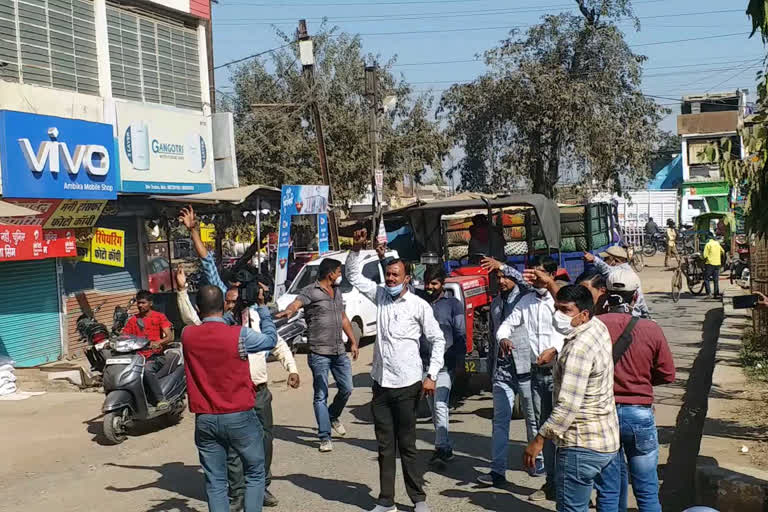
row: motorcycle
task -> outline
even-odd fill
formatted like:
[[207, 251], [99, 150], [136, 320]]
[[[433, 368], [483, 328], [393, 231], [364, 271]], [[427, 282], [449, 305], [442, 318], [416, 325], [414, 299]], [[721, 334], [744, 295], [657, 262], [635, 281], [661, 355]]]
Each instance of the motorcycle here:
[[663, 233], [656, 233], [651, 236], [646, 236], [646, 238], [643, 247], [643, 254], [647, 257], [653, 257], [658, 252], [665, 253], [667, 245], [667, 236]]
[[87, 300], [83, 294], [77, 301], [84, 301], [83, 312], [77, 319], [76, 328], [81, 340], [86, 342], [85, 355], [91, 365], [91, 370], [98, 373], [103, 373], [106, 359], [109, 355], [108, 346], [111, 338], [118, 336], [127, 323], [129, 316], [128, 311], [136, 302], [135, 298], [131, 299], [126, 307], [116, 305], [113, 315], [113, 323], [110, 332], [104, 324], [96, 320], [96, 314], [103, 308], [104, 303], [92, 310], [87, 305]]
[[128, 430], [135, 421], [145, 421], [165, 415], [171, 425], [180, 421], [185, 409], [186, 381], [183, 355], [180, 343], [171, 343], [165, 351], [166, 363], [157, 373], [161, 387], [169, 404], [166, 408], [158, 408], [149, 402], [144, 382], [145, 357], [137, 352], [145, 348], [150, 342], [145, 338], [132, 336], [118, 336], [109, 342], [110, 357], [106, 359], [103, 375], [103, 385], [106, 396], [102, 409], [105, 414], [103, 421], [103, 431], [106, 438], [113, 444], [119, 444], [126, 440]]
[[731, 285], [735, 282], [744, 288], [750, 288], [750, 245], [745, 235], [737, 235], [736, 240], [736, 255], [731, 263], [730, 279]]

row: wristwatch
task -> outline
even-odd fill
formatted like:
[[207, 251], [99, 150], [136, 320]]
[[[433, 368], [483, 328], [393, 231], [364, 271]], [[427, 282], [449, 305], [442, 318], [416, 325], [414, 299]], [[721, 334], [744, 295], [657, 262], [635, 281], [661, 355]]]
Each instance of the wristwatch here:
[[436, 382], [437, 378], [438, 377], [431, 374], [428, 374], [427, 377], [431, 380]]

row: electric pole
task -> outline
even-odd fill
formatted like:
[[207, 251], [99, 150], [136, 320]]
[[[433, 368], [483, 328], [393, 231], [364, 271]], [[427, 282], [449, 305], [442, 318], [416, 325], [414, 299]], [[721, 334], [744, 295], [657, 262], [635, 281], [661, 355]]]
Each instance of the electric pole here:
[[299, 42], [300, 56], [303, 68], [303, 74], [309, 89], [310, 99], [310, 108], [317, 137], [319, 158], [323, 182], [328, 188], [328, 199], [330, 207], [328, 212], [330, 228], [330, 242], [334, 250], [339, 250], [338, 226], [334, 208], [333, 189], [331, 183], [327, 160], [326, 150], [320, 113], [315, 93], [314, 82], [314, 53], [312, 40], [308, 33], [306, 20], [302, 19], [298, 23], [297, 38]]
[[205, 24], [206, 34], [206, 44], [208, 68], [209, 89], [210, 105], [211, 111], [213, 114], [216, 110], [216, 92], [215, 81], [214, 58], [213, 46], [212, 27], [212, 7], [215, 0], [209, 0], [209, 17]]
[[378, 129], [379, 101], [378, 94], [378, 80], [377, 75], [378, 67], [375, 65], [365, 67], [365, 94], [369, 104], [369, 140], [371, 156], [371, 180], [372, 202], [372, 224], [371, 235], [374, 248], [375, 247], [381, 212], [381, 206], [383, 194], [383, 173], [379, 167], [379, 163], [378, 140], [379, 136]]

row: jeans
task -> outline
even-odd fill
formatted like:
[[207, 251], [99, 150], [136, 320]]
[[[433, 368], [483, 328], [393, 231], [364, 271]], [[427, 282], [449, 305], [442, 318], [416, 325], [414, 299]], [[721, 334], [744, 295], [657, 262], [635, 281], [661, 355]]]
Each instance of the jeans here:
[[[256, 405], [254, 409], [263, 427], [263, 441], [265, 457], [265, 488], [269, 488], [271, 481], [271, 467], [273, 451], [273, 426], [272, 395], [266, 384], [261, 384], [256, 391]], [[245, 492], [246, 487], [243, 464], [238, 452], [231, 448], [228, 452], [228, 470], [229, 496], [232, 512], [242, 512], [244, 508]]]
[[228, 495], [227, 452], [231, 448], [235, 450], [243, 461], [246, 485], [245, 496], [245, 512], [261, 512], [263, 503], [265, 474], [264, 459], [263, 428], [254, 410], [242, 412], [225, 414], [197, 414], [195, 422], [195, 442], [198, 449], [200, 462], [205, 474], [206, 490], [209, 512], [229, 512], [230, 506]]
[[611, 482], [605, 479], [612, 471], [608, 469], [611, 465], [618, 467], [619, 463], [618, 452], [610, 453], [603, 453], [581, 448], [559, 448], [557, 452], [555, 483], [557, 507], [557, 512], [588, 512], [593, 486], [597, 485], [606, 491], [604, 497], [607, 505], [610, 498], [614, 503], [607, 510], [615, 511], [618, 507], [620, 481], [616, 478]]
[[716, 296], [720, 294], [719, 287], [719, 277], [720, 267], [718, 266], [706, 264], [704, 271], [704, 282], [707, 295], [711, 295], [712, 290], [710, 284], [711, 279], [714, 283], [714, 293]]
[[493, 407], [491, 472], [505, 477], [508, 463], [509, 433], [515, 401], [515, 393], [519, 393], [522, 398], [523, 409], [525, 414], [528, 441], [532, 441], [538, 431], [533, 401], [530, 378], [512, 384], [496, 380], [493, 385]]
[[[538, 429], [548, 420], [553, 408], [554, 380], [551, 371], [542, 372], [533, 367], [531, 383], [533, 395], [533, 399]], [[546, 439], [544, 445], [543, 452], [544, 464], [546, 472], [546, 483], [549, 487], [553, 487], [556, 469], [555, 458], [555, 446], [552, 440]]]
[[452, 444], [449, 438], [449, 403], [453, 377], [453, 373], [444, 368], [437, 374], [436, 388], [435, 395], [426, 397], [431, 410], [433, 423], [435, 430], [435, 449], [449, 450], [452, 449]]
[[164, 355], [160, 353], [158, 354], [154, 354], [145, 359], [144, 374], [144, 382], [149, 390], [156, 404], [158, 402], [165, 399], [165, 397], [161, 387], [159, 379], [156, 373], [160, 371], [166, 364], [166, 359]]
[[[652, 408], [622, 405], [617, 404], [620, 429], [621, 450], [618, 464], [605, 470], [603, 476], [606, 481], [620, 481], [619, 512], [626, 512], [628, 504], [628, 485], [630, 477], [639, 512], [661, 512], [659, 497], [659, 485], [657, 469], [659, 453], [658, 434]], [[598, 496], [597, 505], [598, 512], [608, 512], [613, 509], [603, 503], [604, 490], [597, 485]]]
[[416, 413], [422, 390], [422, 381], [404, 388], [383, 388], [375, 382], [373, 386], [372, 411], [378, 448], [378, 457], [380, 476], [380, 490], [378, 505], [385, 507], [394, 507], [395, 501], [396, 451], [399, 451], [406, 490], [414, 504], [426, 501], [426, 496], [423, 489], [423, 472], [418, 466], [418, 452], [416, 448]]
[[[350, 358], [345, 354], [329, 356], [310, 353], [308, 359], [308, 363], [313, 375], [314, 399], [314, 410], [318, 428], [319, 440], [327, 440], [331, 438], [331, 423], [338, 420], [351, 395], [353, 387]], [[329, 369], [337, 385], [338, 391], [330, 407], [327, 404], [329, 394], [328, 381]]]

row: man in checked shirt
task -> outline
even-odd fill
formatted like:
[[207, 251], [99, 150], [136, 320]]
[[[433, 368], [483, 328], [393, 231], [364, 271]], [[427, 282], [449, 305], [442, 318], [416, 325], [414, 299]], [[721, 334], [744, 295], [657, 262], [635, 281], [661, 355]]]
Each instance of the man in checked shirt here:
[[[594, 304], [591, 292], [581, 285], [569, 285], [560, 289], [556, 296], [556, 311], [553, 318], [555, 327], [565, 338], [563, 349], [556, 363], [554, 373], [554, 408], [549, 418], [526, 449], [524, 459], [525, 467], [534, 468], [536, 458], [543, 448], [545, 439], [552, 439], [557, 446], [555, 480], [557, 512], [588, 512], [594, 483], [618, 489], [619, 482], [604, 482], [603, 471], [613, 464], [619, 464], [619, 427], [614, 397], [614, 380], [611, 337], [607, 328], [598, 318], [593, 318]], [[542, 287], [547, 286], [547, 282], [536, 275], [536, 270], [529, 274]], [[618, 508], [618, 492], [615, 506], [614, 510]]]

